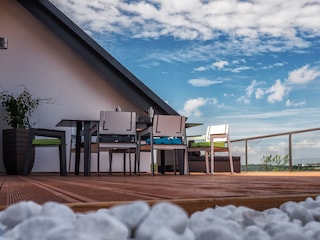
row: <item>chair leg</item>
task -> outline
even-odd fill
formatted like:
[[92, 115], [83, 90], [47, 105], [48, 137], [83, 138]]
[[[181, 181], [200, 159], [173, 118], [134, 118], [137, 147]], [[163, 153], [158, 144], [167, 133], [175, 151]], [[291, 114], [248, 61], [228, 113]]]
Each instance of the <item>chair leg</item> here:
[[110, 149], [109, 150], [109, 175], [112, 175], [112, 158], [113, 152], [112, 151], [114, 150]]
[[230, 169], [232, 175], [234, 173], [234, 169], [232, 156], [231, 149], [230, 140], [228, 137], [227, 141], [228, 147], [228, 151], [230, 163]]
[[131, 166], [131, 150], [129, 147], [129, 175], [131, 176], [132, 171]]
[[126, 175], [126, 149], [124, 149], [123, 154], [123, 175]]
[[176, 159], [178, 158], [177, 154], [178, 156], [177, 151], [178, 150], [174, 150], [174, 154], [175, 152], [174, 157], [174, 161], [173, 165], [174, 175], [176, 175]]
[[69, 175], [71, 171], [71, 165], [72, 151], [72, 135], [70, 138], [70, 144], [69, 155], [68, 170]]
[[190, 172], [188, 158], [188, 152], [186, 148], [184, 151], [184, 160], [185, 170], [184, 168], [185, 174], [191, 175], [190, 174]]
[[228, 152], [229, 154], [230, 168], [231, 174], [235, 173], [234, 172], [233, 160], [232, 155], [230, 150], [230, 148]]
[[209, 174], [209, 160], [208, 155], [209, 155], [207, 150], [206, 152], [205, 150], [205, 160], [206, 170], [206, 174]]
[[213, 147], [214, 144], [212, 140], [211, 145], [211, 174], [214, 174], [214, 145]]
[[155, 174], [154, 167], [154, 158], [153, 149], [153, 145], [152, 141], [150, 141], [151, 143], [150, 142], [151, 150], [151, 168], [152, 176], [156, 175]]
[[[135, 168], [137, 163], [137, 170], [139, 177], [140, 175], [140, 161], [141, 151], [140, 146], [139, 144], [137, 151], [136, 149], [135, 162]], [[135, 170], [135, 175], [136, 173], [136, 168]]]
[[99, 143], [97, 143], [97, 174], [99, 177], [100, 173], [100, 152]]

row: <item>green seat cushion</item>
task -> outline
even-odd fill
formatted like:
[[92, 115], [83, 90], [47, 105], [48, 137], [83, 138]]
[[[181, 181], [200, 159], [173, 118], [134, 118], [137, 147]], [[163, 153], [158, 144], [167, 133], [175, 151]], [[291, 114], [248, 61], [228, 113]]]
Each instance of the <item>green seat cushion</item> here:
[[33, 139], [32, 144], [35, 145], [61, 145], [61, 140], [57, 138], [53, 138], [51, 139]]
[[[191, 147], [210, 147], [210, 142], [207, 142], [203, 141], [205, 142], [195, 142], [191, 144]], [[220, 148], [224, 148], [225, 147], [225, 143], [223, 142], [214, 142], [214, 147]]]

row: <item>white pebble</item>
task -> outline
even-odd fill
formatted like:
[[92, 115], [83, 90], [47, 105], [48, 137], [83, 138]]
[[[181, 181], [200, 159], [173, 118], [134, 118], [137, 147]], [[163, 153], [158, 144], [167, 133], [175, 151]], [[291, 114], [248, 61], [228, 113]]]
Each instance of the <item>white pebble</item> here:
[[142, 240], [146, 239], [150, 239], [153, 235], [157, 234], [159, 227], [162, 226], [167, 227], [178, 234], [183, 234], [187, 226], [188, 222], [188, 216], [185, 210], [178, 206], [174, 204], [167, 202], [162, 202], [154, 205], [148, 215], [144, 220], [139, 226], [136, 232], [136, 238]]
[[272, 239], [270, 237], [264, 230], [257, 226], [253, 225], [251, 226], [249, 226], [244, 229], [241, 235], [242, 237], [242, 239], [249, 240], [268, 240]]
[[244, 212], [243, 213], [243, 217], [242, 226], [244, 227], [252, 225], [254, 225], [258, 226], [262, 228], [266, 225], [266, 217], [264, 213], [257, 211], [246, 211]]
[[241, 240], [242, 238], [238, 235], [226, 228], [224, 228], [221, 226], [213, 225], [212, 227], [200, 232], [196, 238], [196, 240]]
[[191, 215], [189, 222], [189, 226], [190, 228], [194, 233], [196, 237], [196, 239], [200, 238], [202, 236], [207, 236], [209, 232], [210, 233], [213, 226], [215, 226], [221, 229], [225, 229], [227, 231], [232, 231], [234, 235], [236, 235], [240, 233], [242, 229], [241, 228], [240, 224], [238, 222], [227, 219], [222, 218], [218, 215], [216, 215], [214, 209], [209, 208], [201, 212], [197, 212]]
[[301, 221], [303, 225], [309, 222], [314, 220], [313, 216], [312, 216], [302, 204], [300, 204], [293, 202], [289, 202], [281, 205], [280, 208], [281, 209], [285, 212], [287, 213], [291, 220], [296, 219], [294, 220], [299, 220]]
[[302, 232], [303, 231], [301, 226], [298, 223], [294, 222], [271, 222], [267, 224], [266, 225], [263, 229], [264, 229], [264, 231], [268, 233], [268, 235], [272, 237], [276, 235], [277, 233], [282, 232], [286, 229], [297, 229]]
[[129, 233], [128, 229], [124, 224], [114, 217], [108, 214], [100, 212], [98, 213], [90, 212], [90, 213], [79, 215], [77, 220], [75, 223], [75, 231], [86, 233], [91, 233], [92, 239], [115, 240], [115, 239], [120, 240], [129, 238]]
[[127, 225], [131, 232], [131, 230], [135, 229], [146, 216], [149, 213], [150, 209], [149, 205], [145, 202], [141, 201], [136, 201], [134, 202], [129, 204], [119, 205], [112, 207], [109, 209], [109, 213], [120, 221]]
[[151, 240], [195, 240], [195, 237], [193, 233], [190, 229], [186, 228], [185, 232], [182, 234], [178, 234], [171, 229], [167, 227], [162, 227], [158, 229], [157, 233], [152, 236]]
[[283, 229], [283, 230], [276, 233], [272, 239], [273, 240], [310, 240], [310, 238], [309, 238], [303, 234], [303, 232], [297, 229], [290, 228], [288, 229]]
[[50, 217], [36, 216], [27, 220], [8, 231], [4, 234], [4, 237], [6, 237], [10, 239], [25, 240], [41, 239], [45, 239], [48, 234], [52, 231], [56, 231], [57, 228], [61, 231], [66, 228], [71, 227], [66, 224], [65, 223], [61, 224], [61, 220], [62, 219]]
[[270, 223], [271, 222], [288, 222], [290, 219], [288, 215], [283, 211], [277, 208], [271, 208], [263, 211], [264, 215], [265, 213], [266, 221]]
[[12, 228], [18, 224], [22, 222], [39, 213], [42, 207], [38, 204], [34, 202], [30, 201], [24, 201], [10, 206], [4, 210], [0, 216], [0, 222], [8, 228]]
[[234, 212], [236, 208], [236, 206], [232, 205], [229, 205], [225, 206], [216, 206], [213, 210], [215, 216], [225, 219], [230, 219], [230, 220], [234, 219]]
[[[92, 239], [93, 235], [91, 232], [84, 232], [76, 231], [73, 229], [66, 229], [63, 231], [53, 231], [47, 236], [46, 240], [85, 240]], [[95, 236], [95, 239], [93, 240], [101, 240]]]
[[39, 212], [39, 215], [46, 216], [50, 216], [54, 217], [61, 218], [67, 221], [73, 221], [76, 219], [76, 215], [74, 213], [72, 209], [65, 205], [54, 202], [46, 202], [43, 206]]

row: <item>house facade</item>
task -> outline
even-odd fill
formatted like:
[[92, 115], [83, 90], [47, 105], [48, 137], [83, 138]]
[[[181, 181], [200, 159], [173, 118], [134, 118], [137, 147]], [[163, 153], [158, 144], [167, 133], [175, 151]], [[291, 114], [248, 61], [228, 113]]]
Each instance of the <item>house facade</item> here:
[[[8, 38], [8, 49], [0, 49], [0, 91], [5, 90], [18, 94], [26, 86], [34, 97], [39, 98], [49, 99], [49, 103], [44, 103], [33, 113], [31, 121], [34, 123], [34, 127], [66, 130], [67, 145], [67, 151], [69, 151], [69, 142], [73, 129], [55, 127], [61, 119], [98, 119], [100, 110], [114, 110], [119, 105], [123, 111], [135, 111], [139, 115], [146, 115], [146, 111], [151, 105], [158, 114], [179, 114], [168, 105], [85, 33], [56, 9], [50, 2], [41, 0], [37, 1], [0, 0], [0, 37]], [[59, 172], [58, 150], [54, 148], [39, 148], [36, 152], [36, 157], [33, 172]], [[2, 129], [8, 128], [6, 122], [2, 120], [5, 114], [4, 110], [0, 105], [0, 173], [5, 173], [2, 154]], [[96, 161], [93, 156], [91, 169], [95, 170]], [[142, 164], [142, 170], [150, 167], [148, 162]], [[114, 165], [113, 169], [122, 168], [121, 162], [118, 167]], [[101, 168], [107, 166], [107, 162], [103, 162]]]

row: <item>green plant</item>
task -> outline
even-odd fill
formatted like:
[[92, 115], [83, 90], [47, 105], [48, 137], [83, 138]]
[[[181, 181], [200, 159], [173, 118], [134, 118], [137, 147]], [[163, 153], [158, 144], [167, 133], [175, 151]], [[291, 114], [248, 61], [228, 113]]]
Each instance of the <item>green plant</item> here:
[[262, 170], [264, 171], [268, 171], [272, 170], [275, 171], [284, 170], [286, 167], [289, 161], [289, 156], [288, 154], [283, 157], [280, 156], [282, 155], [277, 154], [274, 156], [271, 154], [267, 155], [263, 155], [263, 157], [261, 160], [262, 166]]
[[31, 126], [29, 119], [31, 115], [40, 103], [41, 99], [37, 98], [38, 99], [33, 99], [31, 94], [27, 88], [23, 85], [23, 90], [20, 94], [15, 97], [14, 95], [6, 90], [0, 92], [0, 98], [2, 107], [4, 107], [7, 115], [4, 118], [5, 121], [7, 121], [8, 125], [13, 128], [30, 128]]

